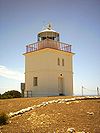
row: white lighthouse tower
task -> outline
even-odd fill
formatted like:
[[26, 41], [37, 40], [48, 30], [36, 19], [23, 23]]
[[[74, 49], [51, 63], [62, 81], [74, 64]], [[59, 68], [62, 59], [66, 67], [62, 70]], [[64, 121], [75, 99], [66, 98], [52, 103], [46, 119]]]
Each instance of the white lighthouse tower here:
[[60, 42], [60, 40], [59, 33], [53, 30], [50, 24], [44, 30], [38, 33], [37, 40], [39, 40], [35, 43], [30, 44], [26, 46], [25, 61], [25, 90], [24, 95], [25, 97], [44, 96], [48, 96], [67, 95], [73, 95], [73, 77], [72, 60], [73, 54], [71, 51], [71, 45], [64, 43]]

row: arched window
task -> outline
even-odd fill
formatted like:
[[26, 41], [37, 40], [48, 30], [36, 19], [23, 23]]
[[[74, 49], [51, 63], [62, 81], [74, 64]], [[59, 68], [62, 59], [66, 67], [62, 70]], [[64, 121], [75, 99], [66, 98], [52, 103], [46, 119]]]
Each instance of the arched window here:
[[62, 66], [64, 66], [64, 59], [62, 59]]
[[58, 57], [58, 65], [60, 65], [60, 59]]

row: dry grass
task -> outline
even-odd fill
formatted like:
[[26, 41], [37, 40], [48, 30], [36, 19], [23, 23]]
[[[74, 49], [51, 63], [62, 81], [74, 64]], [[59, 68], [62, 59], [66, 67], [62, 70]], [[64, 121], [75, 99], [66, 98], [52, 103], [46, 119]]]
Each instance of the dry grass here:
[[[3, 133], [66, 133], [67, 129], [70, 127], [72, 127], [76, 129], [76, 131], [83, 131], [87, 133], [100, 133], [100, 99], [96, 100], [91, 99], [91, 100], [81, 100], [77, 102], [63, 103], [54, 103], [43, 107], [43, 106], [34, 110], [27, 112], [22, 115], [20, 115], [10, 119], [9, 124], [5, 125], [0, 128], [0, 131]], [[29, 98], [21, 99], [23, 98], [18, 99], [2, 100], [0, 100], [0, 111], [4, 111], [7, 113], [8, 113], [20, 110], [20, 109], [39, 104], [43, 102], [43, 101], [47, 101], [60, 98], [70, 98], [68, 97], [44, 97], [40, 98]]]

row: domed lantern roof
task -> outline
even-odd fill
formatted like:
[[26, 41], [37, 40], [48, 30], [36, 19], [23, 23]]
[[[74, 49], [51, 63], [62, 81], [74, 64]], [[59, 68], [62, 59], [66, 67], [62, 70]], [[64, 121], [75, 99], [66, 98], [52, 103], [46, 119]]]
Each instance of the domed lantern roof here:
[[52, 28], [51, 24], [47, 24], [49, 25], [46, 27], [47, 28], [38, 33], [38, 41], [41, 41], [46, 39], [47, 38], [57, 41], [59, 41], [59, 33], [52, 29]]

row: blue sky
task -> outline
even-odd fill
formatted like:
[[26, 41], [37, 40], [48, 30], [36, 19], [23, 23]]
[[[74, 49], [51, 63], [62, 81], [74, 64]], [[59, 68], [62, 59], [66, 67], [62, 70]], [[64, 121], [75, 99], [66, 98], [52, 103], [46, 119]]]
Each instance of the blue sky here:
[[44, 26], [51, 22], [54, 29], [60, 33], [60, 40], [63, 42], [68, 43], [72, 45], [72, 52], [76, 53], [73, 59], [74, 81], [74, 92], [76, 95], [81, 94], [81, 87], [83, 86], [88, 89], [84, 89], [84, 94], [96, 94], [96, 86], [100, 87], [100, 0], [0, 0], [0, 94], [8, 90], [13, 89], [20, 90], [20, 82], [23, 82], [24, 78], [23, 76], [24, 70], [24, 56], [22, 55], [25, 51], [25, 45], [37, 41], [37, 33], [42, 30]]

